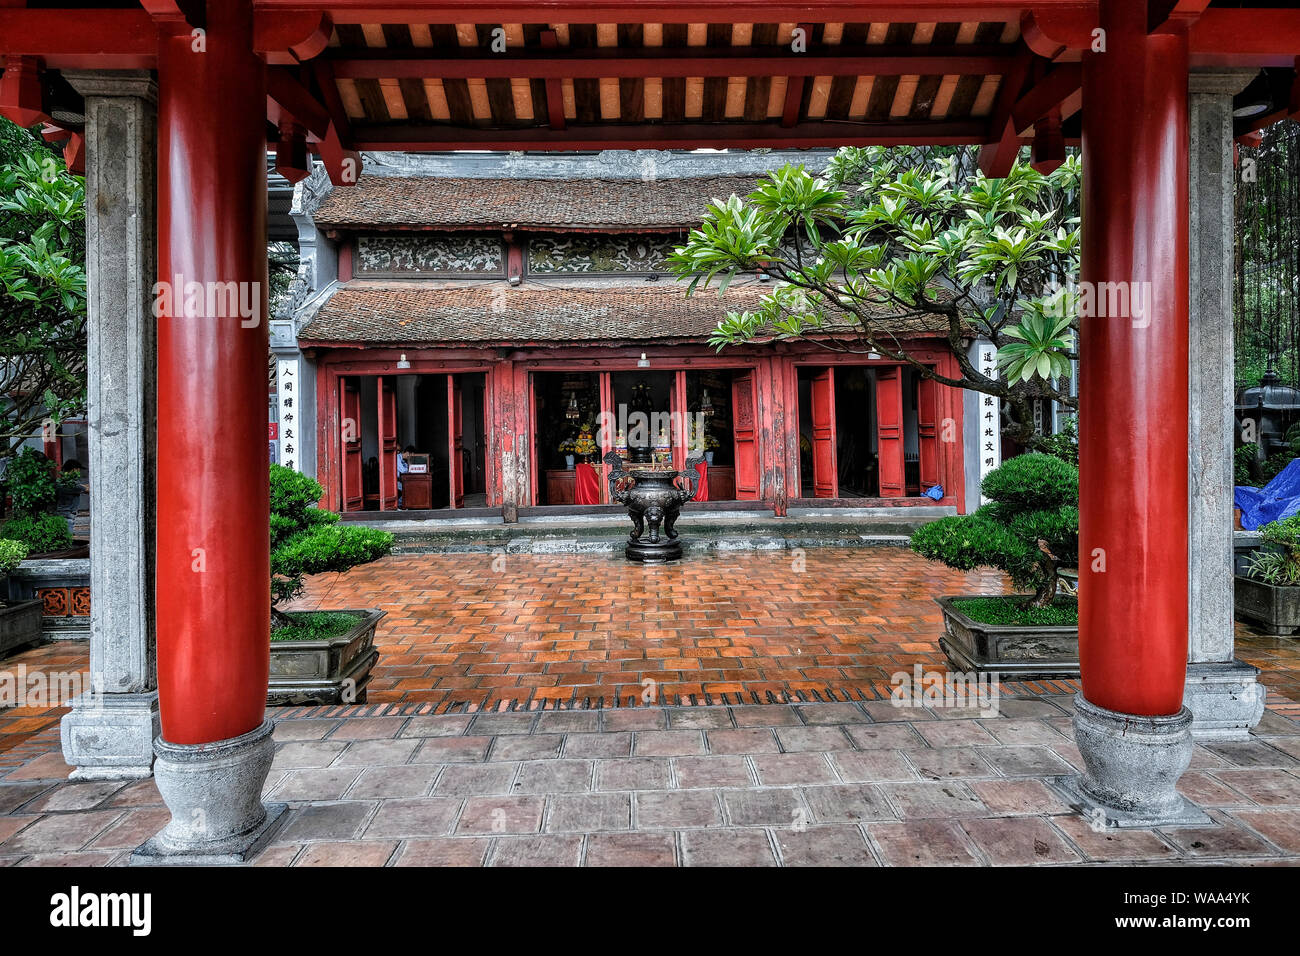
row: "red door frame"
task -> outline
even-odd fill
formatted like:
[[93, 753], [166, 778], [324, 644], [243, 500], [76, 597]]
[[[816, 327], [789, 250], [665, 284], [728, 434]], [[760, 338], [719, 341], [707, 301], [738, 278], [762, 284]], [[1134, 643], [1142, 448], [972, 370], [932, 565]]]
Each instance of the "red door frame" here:
[[883, 498], [905, 498], [906, 487], [905, 470], [905, 439], [902, 364], [876, 368], [875, 397], [877, 448], [878, 495]]
[[815, 498], [838, 498], [837, 438], [834, 367], [824, 367], [810, 382], [810, 413], [812, 425], [813, 493]]
[[[936, 445], [939, 482], [944, 488], [944, 496], [938, 502], [925, 497], [889, 498], [888, 503], [893, 506], [938, 505], [950, 506], [963, 511], [965, 485], [963, 456], [964, 391], [935, 384], [935, 400], [938, 435]], [[798, 377], [800, 369], [843, 365], [877, 367], [900, 364], [883, 358], [871, 359], [861, 355], [814, 355], [788, 348], [772, 360], [782, 368], [770, 378], [783, 393], [773, 399], [775, 409], [786, 408], [786, 413], [794, 419], [783, 431], [786, 436], [784, 473], [790, 477], [790, 488], [786, 499], [799, 499], [801, 491], [799, 475]], [[921, 363], [935, 367], [939, 374], [954, 378], [961, 377], [957, 358], [938, 340], [909, 340], [900, 345]], [[874, 499], [842, 499], [884, 503], [886, 498]]]
[[398, 449], [397, 428], [397, 403], [396, 386], [389, 376], [377, 376], [377, 427], [376, 431], [379, 472], [379, 510], [384, 511], [396, 508], [398, 495], [397, 484], [396, 457]]
[[[739, 374], [733, 374], [731, 382], [731, 403], [733, 442], [734, 496], [736, 500], [757, 500], [760, 496], [762, 481], [760, 457], [759, 425], [757, 415], [756, 386], [757, 370], [749, 369]], [[745, 402], [745, 423], [742, 427], [741, 396]]]
[[[511, 388], [508, 364], [500, 368], [494, 356], [481, 350], [439, 350], [435, 359], [431, 351], [402, 353], [397, 350], [348, 348], [328, 351], [317, 358], [317, 480], [323, 488], [322, 506], [342, 511], [343, 487], [340, 439], [341, 417], [340, 382], [349, 376], [373, 376], [478, 374], [484, 376], [486, 422], [493, 422], [496, 410], [506, 404], [502, 393]], [[485, 455], [486, 479], [489, 506], [499, 506], [503, 500], [503, 475], [497, 455]], [[396, 364], [405, 353], [410, 368], [397, 369]], [[502, 425], [513, 433], [514, 425]]]

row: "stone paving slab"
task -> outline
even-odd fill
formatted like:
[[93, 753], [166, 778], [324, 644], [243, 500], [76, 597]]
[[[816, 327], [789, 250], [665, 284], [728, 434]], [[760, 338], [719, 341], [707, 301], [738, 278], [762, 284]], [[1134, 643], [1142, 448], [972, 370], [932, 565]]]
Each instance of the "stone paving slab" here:
[[[896, 708], [885, 714], [878, 703], [656, 708], [364, 719], [288, 718], [276, 723], [276, 760], [265, 793], [291, 804], [286, 823], [255, 866], [788, 866], [1255, 864], [1300, 865], [1300, 764], [1283, 744], [1300, 738], [1298, 722], [1274, 713], [1249, 741], [1199, 746], [1181, 789], [1211, 813], [1211, 826], [1121, 831], [1096, 827], [1046, 786], [1045, 778], [1069, 770], [1068, 695], [1046, 696], [1005, 716], [952, 716], [939, 710]], [[30, 757], [0, 775], [0, 862], [9, 865], [122, 865], [134, 846], [160, 827], [167, 816], [153, 782], [69, 782], [54, 731], [43, 731]]]

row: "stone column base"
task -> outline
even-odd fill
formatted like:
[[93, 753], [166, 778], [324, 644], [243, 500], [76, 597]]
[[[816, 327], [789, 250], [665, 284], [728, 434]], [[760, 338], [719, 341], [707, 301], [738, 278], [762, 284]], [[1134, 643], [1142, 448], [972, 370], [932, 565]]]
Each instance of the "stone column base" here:
[[1096, 706], [1077, 693], [1075, 699], [1074, 736], [1086, 767], [1080, 776], [1056, 778], [1052, 783], [1085, 815], [1094, 820], [1099, 827], [1142, 827], [1207, 824], [1212, 820], [1175, 790], [1177, 781], [1190, 764], [1193, 749], [1191, 712], [1184, 706], [1177, 715], [1151, 717], [1118, 713]]
[[71, 711], [61, 719], [61, 740], [64, 760], [76, 768], [70, 775], [70, 779], [141, 779], [151, 775], [154, 758], [153, 740], [160, 732], [157, 691], [136, 694], [88, 693], [73, 699]]
[[1266, 688], [1257, 681], [1258, 668], [1239, 660], [1225, 662], [1194, 662], [1188, 664], [1184, 703], [1193, 714], [1192, 735], [1199, 740], [1245, 739], [1261, 719], [1265, 708]]
[[286, 804], [263, 805], [260, 794], [273, 760], [272, 721], [267, 718], [258, 728], [237, 738], [197, 745], [176, 745], [157, 737], [154, 773], [160, 793], [173, 817], [163, 830], [137, 849], [130, 858], [133, 865], [227, 865], [247, 862], [265, 847], [282, 821]]

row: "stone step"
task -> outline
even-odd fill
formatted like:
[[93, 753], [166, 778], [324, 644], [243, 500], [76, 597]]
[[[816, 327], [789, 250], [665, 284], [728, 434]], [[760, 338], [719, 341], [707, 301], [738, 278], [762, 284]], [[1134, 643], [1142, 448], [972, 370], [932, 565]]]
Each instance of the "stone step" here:
[[[677, 525], [687, 552], [715, 552], [837, 547], [906, 546], [911, 532], [923, 524], [954, 512], [950, 507], [915, 507], [891, 509], [834, 509], [777, 517], [766, 511], [684, 513]], [[619, 514], [559, 515], [532, 516], [507, 524], [498, 519], [462, 518], [364, 520], [364, 524], [394, 533], [394, 553], [490, 552], [547, 554], [604, 552], [621, 549], [631, 525], [627, 517]]]

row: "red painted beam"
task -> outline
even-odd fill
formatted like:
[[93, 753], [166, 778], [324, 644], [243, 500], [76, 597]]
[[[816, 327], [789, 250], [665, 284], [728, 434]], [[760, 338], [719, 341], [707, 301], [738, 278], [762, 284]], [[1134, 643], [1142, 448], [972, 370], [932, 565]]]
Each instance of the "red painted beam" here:
[[107, 10], [97, 9], [55, 10], [15, 8], [0, 8], [0, 57], [39, 56], [47, 68], [90, 69], [149, 69], [155, 64], [158, 44], [158, 29], [147, 13], [138, 9]]
[[990, 178], [1002, 178], [1008, 175], [1018, 155], [1020, 146], [1018, 129], [1013, 121], [1014, 108], [1019, 99], [1031, 66], [1031, 55], [1026, 52], [1018, 57], [1012, 66], [1004, 73], [989, 123], [989, 141], [982, 145], [977, 158], [979, 168]]
[[678, 49], [643, 48], [635, 50], [613, 48], [585, 50], [579, 52], [545, 50], [527, 54], [484, 56], [476, 52], [451, 54], [434, 58], [401, 52], [397, 55], [378, 51], [360, 58], [347, 51], [330, 60], [339, 78], [541, 78], [545, 79], [606, 78], [910, 75], [1003, 75], [1018, 59], [1010, 47], [917, 47], [879, 47], [866, 54], [861, 47], [837, 51], [822, 49], [800, 54], [754, 48], [728, 50], [686, 47]]
[[788, 129], [777, 123], [749, 124], [725, 123], [635, 124], [575, 127], [556, 132], [546, 127], [521, 129], [471, 129], [442, 126], [356, 126], [353, 130], [355, 148], [361, 150], [400, 150], [421, 151], [467, 149], [566, 150], [579, 149], [698, 148], [709, 147], [756, 148], [774, 146], [786, 148], [833, 147], [848, 145], [957, 145], [982, 143], [987, 134], [987, 125], [982, 121], [919, 123], [804, 122]]
[[808, 80], [805, 76], [788, 76], [781, 121], [782, 128], [789, 129], [798, 125], [803, 93]]
[[[496, 0], [484, 3], [473, 0], [435, 0], [426, 4], [412, 0], [255, 0], [258, 10], [329, 10], [337, 23], [620, 23], [624, 22], [653, 23], [884, 22], [958, 22], [1015, 20], [1029, 3], [1004, 0], [826, 0], [805, 3], [722, 0], [702, 4], [697, 0], [582, 0]], [[1036, 9], [1092, 7], [1092, 0], [1031, 0]]]
[[311, 67], [330, 121], [325, 134], [319, 141], [318, 151], [332, 183], [337, 186], [356, 184], [362, 169], [361, 157], [355, 146], [348, 119], [339, 95], [333, 74], [327, 62], [317, 59]]
[[[264, 718], [269, 664], [269, 491], [266, 448], [267, 363], [265, 101], [264, 64], [252, 51], [252, 9], [244, 3], [226, 2], [209, 5], [205, 53], [194, 53], [188, 35], [163, 38], [159, 44], [158, 167], [158, 270], [161, 287], [177, 293], [158, 303], [158, 431], [170, 448], [157, 465], [157, 668], [162, 737], [174, 744], [199, 744], [232, 738], [257, 728]], [[216, 300], [199, 305], [175, 284], [179, 281], [206, 292], [231, 284], [258, 315], [248, 318]]]
[[[1176, 33], [1147, 35], [1145, 5], [1127, 0], [1105, 0], [1102, 11], [1109, 44], [1105, 54], [1084, 54], [1084, 99], [1081, 292], [1093, 292], [1094, 306], [1080, 317], [1080, 367], [1090, 370], [1081, 380], [1079, 424], [1080, 465], [1079, 644], [1083, 694], [1089, 702], [1112, 711], [1148, 716], [1177, 714], [1182, 704], [1188, 645], [1188, 576], [1187, 507], [1189, 271], [1187, 41]], [[1099, 314], [1102, 297], [1119, 307]], [[1132, 293], [1140, 294], [1145, 309], [1132, 308]], [[1120, 303], [1119, 288], [1129, 291], [1128, 308]], [[1167, 477], [1153, 494], [1153, 476]]]
[[[566, 126], [566, 118], [563, 107], [563, 92], [561, 80], [555, 76], [545, 79], [545, 87], [549, 127], [553, 130], [563, 130]], [[558, 48], [558, 37], [556, 31], [549, 29], [541, 32], [541, 42], [543, 49], [554, 50]]]
[[305, 88], [291, 69], [274, 67], [267, 70], [267, 93], [269, 98], [301, 124], [315, 137], [320, 138], [327, 136], [331, 118], [326, 108]]
[[36, 57], [9, 57], [0, 76], [0, 115], [20, 126], [30, 127], [39, 123], [52, 123], [52, 119], [45, 111], [40, 68]]

